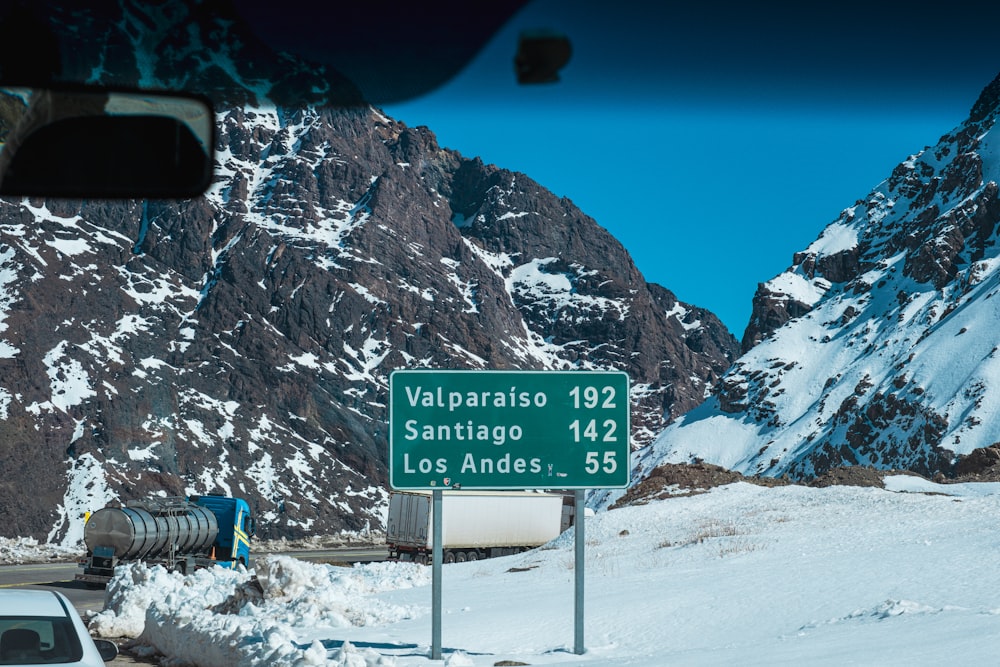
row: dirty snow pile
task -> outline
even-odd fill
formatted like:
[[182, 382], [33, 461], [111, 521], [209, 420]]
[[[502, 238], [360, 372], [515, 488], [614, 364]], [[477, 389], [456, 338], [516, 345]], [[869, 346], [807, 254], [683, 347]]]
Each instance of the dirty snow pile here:
[[[150, 568], [140, 563], [120, 567], [107, 590], [105, 609], [88, 620], [91, 632], [103, 637], [133, 637], [164, 655], [196, 665], [327, 665], [327, 651], [321, 642], [303, 636], [303, 629], [319, 628], [330, 629], [390, 623], [423, 613], [418, 606], [400, 606], [370, 597], [381, 590], [427, 585], [430, 574], [426, 566], [380, 563], [351, 568], [315, 565], [284, 556], [260, 558], [255, 569], [256, 582], [251, 581], [251, 573], [216, 568], [197, 571], [186, 577], [157, 566]], [[366, 658], [351, 647], [340, 647], [338, 654], [354, 653]], [[376, 654], [370, 664], [380, 664]]]
[[[1000, 512], [1000, 484], [937, 485], [914, 476], [889, 477], [886, 488], [788, 486], [770, 489], [739, 482], [707, 493], [598, 513], [586, 520], [585, 653], [574, 654], [574, 550], [572, 530], [541, 549], [516, 556], [443, 566], [443, 664], [449, 667], [491, 666], [504, 661], [541, 665], [660, 667], [665, 664], [702, 665], [844, 664], [917, 665], [993, 663], [1000, 636], [1000, 569], [995, 566], [1000, 540], [995, 521]], [[248, 573], [207, 570], [185, 577], [138, 565], [120, 569], [108, 592], [107, 609], [91, 619], [92, 630], [105, 636], [134, 636], [147, 654], [162, 653], [169, 665], [409, 667], [442, 664], [431, 660], [431, 568], [408, 563], [376, 563], [347, 568], [309, 564], [278, 555], [256, 562], [257, 588]]]
[[38, 563], [61, 560], [72, 560], [80, 557], [83, 547], [68, 547], [49, 544], [40, 544], [33, 538], [8, 538], [0, 537], [0, 564]]

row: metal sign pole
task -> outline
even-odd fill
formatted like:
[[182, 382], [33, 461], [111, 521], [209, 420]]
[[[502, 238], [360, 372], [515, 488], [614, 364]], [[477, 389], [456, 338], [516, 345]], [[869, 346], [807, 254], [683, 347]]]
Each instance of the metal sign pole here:
[[584, 592], [585, 580], [584, 576], [585, 562], [585, 518], [584, 514], [585, 490], [577, 489], [574, 493], [575, 555], [575, 616], [574, 621], [575, 633], [574, 652], [579, 655], [585, 653], [584, 640]]
[[432, 526], [433, 535], [432, 558], [432, 641], [431, 660], [442, 660], [442, 565], [443, 561], [442, 534], [442, 491], [436, 488], [432, 493]]

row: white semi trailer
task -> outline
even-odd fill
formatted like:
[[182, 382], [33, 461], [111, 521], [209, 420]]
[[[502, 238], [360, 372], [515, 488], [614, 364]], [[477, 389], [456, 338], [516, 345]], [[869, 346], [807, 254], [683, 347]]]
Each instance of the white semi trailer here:
[[[564, 505], [564, 495], [530, 492], [442, 491], [442, 549], [444, 563], [471, 561], [516, 553], [540, 546], [552, 540], [572, 524], [572, 505]], [[393, 492], [390, 497], [386, 537], [390, 560], [411, 561], [422, 563], [430, 563], [433, 546], [432, 502], [430, 492]]]

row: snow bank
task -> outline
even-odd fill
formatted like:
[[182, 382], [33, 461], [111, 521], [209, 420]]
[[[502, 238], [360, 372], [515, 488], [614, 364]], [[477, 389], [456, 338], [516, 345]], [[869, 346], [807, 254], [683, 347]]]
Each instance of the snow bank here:
[[[660, 667], [664, 665], [881, 665], [994, 664], [1000, 635], [1000, 569], [996, 568], [996, 517], [1000, 512], [1000, 484], [939, 485], [913, 476], [887, 479], [889, 489], [850, 487], [807, 488], [795, 485], [770, 489], [740, 482], [694, 495], [598, 513], [586, 520], [586, 653], [573, 654], [574, 543], [570, 532], [539, 549], [508, 557], [443, 566], [442, 648], [446, 667], [489, 667], [504, 660], [540, 666]], [[204, 570], [185, 578], [155, 568], [123, 567], [109, 591], [107, 609], [92, 620], [92, 629], [102, 634], [128, 634], [167, 658], [160, 664], [239, 667], [331, 665], [355, 667], [429, 667], [431, 633], [430, 567], [407, 563], [380, 563], [341, 568], [270, 556], [257, 562], [255, 573]]]
[[49, 544], [40, 544], [33, 538], [6, 538], [0, 537], [0, 564], [14, 564], [48, 562], [55, 560], [69, 560], [77, 558], [82, 554], [82, 548], [60, 546]]
[[[321, 642], [303, 637], [302, 629], [356, 627], [372, 624], [382, 625], [425, 613], [422, 607], [397, 605], [370, 598], [373, 593], [428, 584], [429, 568], [412, 564], [373, 563], [350, 568], [311, 564], [281, 555], [258, 559], [254, 574], [217, 568], [200, 570], [186, 577], [158, 566], [148, 567], [140, 562], [119, 568], [108, 588], [105, 609], [89, 620], [90, 630], [101, 637], [131, 637], [178, 661], [205, 667], [241, 665], [327, 665], [328, 650]], [[335, 649], [334, 665], [387, 665], [380, 654], [345, 643]]]

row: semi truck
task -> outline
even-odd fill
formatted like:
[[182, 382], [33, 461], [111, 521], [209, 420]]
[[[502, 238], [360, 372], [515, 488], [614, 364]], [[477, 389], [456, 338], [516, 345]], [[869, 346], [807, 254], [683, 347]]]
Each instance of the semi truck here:
[[[444, 563], [463, 562], [513, 554], [543, 545], [556, 537], [572, 524], [573, 507], [564, 503], [564, 495], [530, 492], [442, 491], [442, 554]], [[402, 491], [390, 494], [386, 539], [390, 560], [431, 563], [433, 550], [432, 498], [430, 492]]]
[[94, 586], [105, 585], [112, 577], [118, 565], [137, 561], [161, 565], [172, 571], [187, 573], [195, 569], [214, 565], [234, 569], [239, 566], [248, 566], [250, 559], [250, 539], [255, 530], [248, 503], [244, 499], [215, 495], [202, 495], [186, 497], [156, 498], [132, 502], [123, 507], [108, 506], [92, 514], [85, 525], [84, 534], [87, 555], [78, 565], [84, 572], [76, 574], [76, 579]]

